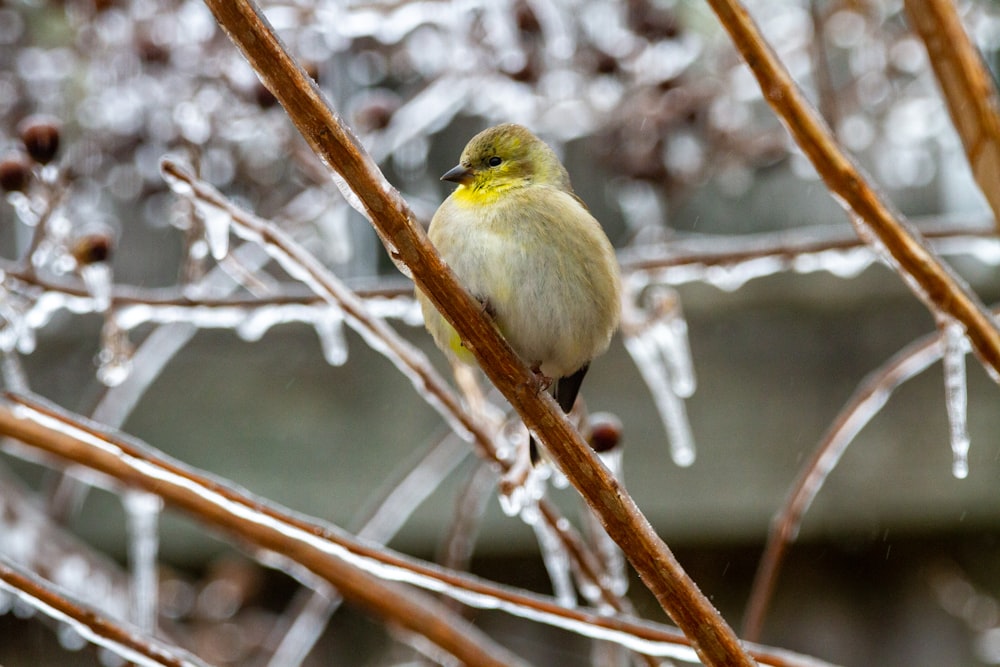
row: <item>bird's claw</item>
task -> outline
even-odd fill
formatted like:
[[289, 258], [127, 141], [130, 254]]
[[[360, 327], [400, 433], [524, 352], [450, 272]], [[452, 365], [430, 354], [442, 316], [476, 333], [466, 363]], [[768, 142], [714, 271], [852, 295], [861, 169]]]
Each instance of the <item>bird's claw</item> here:
[[541, 362], [534, 362], [530, 368], [533, 374], [539, 393], [547, 391], [553, 382], [553, 378], [543, 374], [540, 368]]

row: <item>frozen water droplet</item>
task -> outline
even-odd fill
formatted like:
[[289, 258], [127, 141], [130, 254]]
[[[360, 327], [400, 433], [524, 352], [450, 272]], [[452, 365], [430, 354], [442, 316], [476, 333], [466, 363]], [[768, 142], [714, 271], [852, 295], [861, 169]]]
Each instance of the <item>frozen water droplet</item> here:
[[69, 651], [78, 651], [84, 648], [87, 644], [86, 640], [77, 630], [74, 626], [67, 624], [63, 624], [58, 627], [57, 635], [60, 646]]
[[106, 262], [94, 262], [80, 267], [79, 272], [87, 291], [93, 297], [95, 310], [102, 312], [107, 310], [111, 304], [112, 277], [111, 266]]
[[343, 316], [341, 310], [334, 308], [328, 308], [314, 321], [314, 327], [319, 338], [325, 359], [331, 366], [341, 366], [347, 361], [348, 351], [343, 329]]
[[498, 499], [502, 510], [506, 516], [511, 517], [518, 516], [523, 508], [526, 493], [522, 486], [513, 489], [508, 493], [504, 493], [498, 494]]
[[98, 380], [108, 387], [115, 387], [123, 383], [130, 374], [132, 365], [131, 360], [114, 360], [107, 363], [102, 363], [98, 369], [97, 374]]
[[32, 605], [18, 597], [14, 601], [12, 608], [13, 615], [18, 618], [23, 619], [31, 618], [35, 615], [36, 609]]
[[111, 649], [103, 646], [98, 652], [100, 664], [104, 667], [123, 667], [127, 662], [125, 658], [115, 652]]
[[31, 199], [21, 191], [14, 191], [7, 194], [7, 201], [13, 207], [18, 218], [21, 222], [30, 227], [34, 227], [39, 221], [39, 214], [32, 205]]

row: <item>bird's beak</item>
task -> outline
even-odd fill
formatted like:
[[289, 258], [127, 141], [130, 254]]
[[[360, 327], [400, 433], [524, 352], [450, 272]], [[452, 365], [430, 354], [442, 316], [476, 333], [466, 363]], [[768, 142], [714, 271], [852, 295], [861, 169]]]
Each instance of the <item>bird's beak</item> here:
[[451, 169], [441, 176], [441, 181], [448, 181], [463, 184], [468, 184], [474, 179], [474, 171], [469, 167], [459, 164]]

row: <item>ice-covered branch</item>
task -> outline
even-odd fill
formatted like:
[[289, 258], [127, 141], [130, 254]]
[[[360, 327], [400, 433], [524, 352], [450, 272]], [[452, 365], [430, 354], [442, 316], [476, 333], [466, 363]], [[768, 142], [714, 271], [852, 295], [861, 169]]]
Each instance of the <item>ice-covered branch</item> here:
[[923, 41], [954, 125], [962, 141], [974, 177], [1000, 225], [1000, 111], [997, 91], [992, 75], [962, 24], [954, 0], [906, 0], [904, 4], [913, 26]]
[[331, 526], [308, 522], [272, 507], [260, 499], [248, 497], [225, 484], [146, 451], [145, 446], [124, 439], [49, 405], [22, 397], [7, 396], [11, 402], [0, 406], [0, 433], [57, 456], [92, 469], [130, 488], [154, 493], [171, 506], [188, 512], [205, 524], [229, 535], [236, 535], [258, 549], [293, 561], [329, 582], [349, 600], [376, 615], [423, 636], [466, 663], [498, 666], [524, 664], [521, 660], [433, 600], [385, 580], [406, 578], [392, 575], [403, 572], [378, 557], [379, 552], [351, 542]]
[[781, 507], [772, 520], [766, 547], [757, 571], [747, 609], [743, 635], [751, 640], [759, 637], [781, 565], [788, 548], [797, 536], [805, 514], [844, 452], [858, 434], [880, 411], [896, 388], [925, 370], [942, 356], [941, 333], [926, 336], [912, 343], [866, 377], [832, 423], [812, 455], [805, 463]]
[[[618, 253], [625, 277], [639, 272], [643, 282], [677, 286], [694, 282], [707, 283], [726, 290], [736, 290], [750, 280], [786, 272], [805, 273], [825, 271], [842, 278], [854, 277], [877, 261], [877, 253], [856, 235], [849, 234], [846, 227], [829, 225], [820, 227], [803, 227], [776, 232], [736, 235], [678, 234], [665, 244], [650, 244], [626, 248]], [[940, 254], [969, 256], [990, 266], [1000, 265], [1000, 241], [991, 222], [976, 224], [971, 221], [933, 217], [921, 219], [918, 227], [922, 235]]]
[[776, 55], [743, 5], [737, 0], [708, 0], [736, 47], [756, 77], [764, 96], [784, 123], [836, 200], [844, 206], [860, 237], [885, 256], [915, 294], [933, 311], [954, 319], [964, 328], [973, 348], [993, 378], [1000, 382], [1000, 331], [984, 305], [967, 286], [933, 251], [926, 242], [872, 186], [857, 164], [839, 147], [832, 133]]
[[45, 581], [0, 556], [0, 590], [14, 595], [32, 608], [58, 622], [87, 641], [104, 648], [125, 660], [148, 667], [207, 667], [206, 663], [175, 646], [168, 645], [149, 636], [143, 636], [101, 613], [94, 608], [70, 599], [70, 596], [60, 591], [50, 582]]
[[[347, 599], [404, 628], [422, 634], [466, 662], [484, 665], [523, 664], [518, 659], [434, 601], [390, 582], [403, 582], [445, 595], [477, 608], [495, 609], [591, 637], [611, 641], [644, 653], [692, 661], [698, 659], [689, 639], [676, 630], [653, 623], [580, 609], [567, 609], [548, 598], [443, 569], [393, 551], [363, 543], [330, 524], [298, 515], [161, 455], [140, 442], [69, 413], [39, 399], [10, 394], [0, 404], [0, 433], [62, 460], [91, 469], [126, 487], [157, 494], [169, 506], [190, 514], [207, 526], [257, 549], [264, 562], [294, 563], [336, 587]], [[758, 662], [779, 667], [822, 667], [823, 661], [767, 647], [746, 646]]]
[[[842, 278], [853, 277], [876, 261], [875, 253], [858, 237], [835, 225], [744, 235], [675, 235], [668, 244], [631, 247], [618, 252], [626, 282], [676, 286], [698, 281], [731, 291], [750, 280], [785, 272], [806, 273], [823, 270]], [[297, 283], [277, 283], [267, 294], [222, 296], [217, 290], [199, 290], [197, 296], [181, 288], [146, 288], [122, 284], [111, 286], [110, 311], [116, 325], [125, 332], [142, 324], [186, 324], [201, 328], [230, 328], [248, 339], [257, 339], [271, 326], [294, 321], [312, 325], [320, 318], [324, 298]], [[99, 305], [79, 280], [28, 273], [14, 261], [0, 259], [4, 289], [24, 300], [30, 310], [22, 316], [28, 329], [43, 327], [60, 308], [76, 313], [101, 313]], [[940, 254], [970, 257], [992, 267], [1000, 264], [1000, 240], [991, 226], [934, 217], [920, 221], [919, 230]], [[367, 280], [348, 284], [373, 316], [416, 324], [420, 315], [412, 299], [412, 283], [405, 279]]]
[[420, 395], [426, 399], [459, 434], [470, 438], [488, 458], [496, 460], [491, 435], [463, 409], [458, 398], [422, 352], [399, 336], [385, 321], [370, 314], [362, 300], [280, 228], [237, 207], [211, 186], [195, 177], [185, 168], [169, 159], [163, 159], [162, 168], [164, 176], [178, 194], [189, 197], [212, 217], [226, 217], [228, 227], [234, 233], [260, 245], [293, 277], [301, 281], [330, 306], [342, 312], [343, 318], [373, 349], [383, 354], [411, 380]]

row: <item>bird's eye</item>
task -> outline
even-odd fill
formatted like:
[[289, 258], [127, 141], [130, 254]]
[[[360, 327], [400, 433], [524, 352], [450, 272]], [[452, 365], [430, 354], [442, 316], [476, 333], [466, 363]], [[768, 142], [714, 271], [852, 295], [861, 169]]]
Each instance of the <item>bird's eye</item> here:
[[489, 167], [496, 167], [500, 165], [502, 161], [501, 157], [495, 156], [489, 158], [488, 163]]

